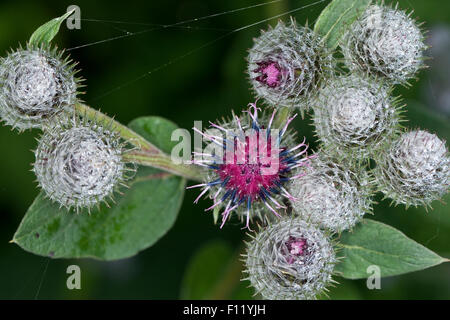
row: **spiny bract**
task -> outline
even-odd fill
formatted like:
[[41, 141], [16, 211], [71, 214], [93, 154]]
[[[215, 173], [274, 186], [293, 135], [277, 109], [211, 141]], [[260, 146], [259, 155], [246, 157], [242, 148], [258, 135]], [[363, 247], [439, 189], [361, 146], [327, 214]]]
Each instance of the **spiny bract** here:
[[297, 107], [303, 112], [309, 108], [307, 102], [314, 94], [320, 82], [330, 71], [334, 65], [332, 56], [328, 53], [322, 44], [318, 35], [308, 28], [298, 26], [293, 19], [289, 26], [280, 21], [275, 28], [270, 28], [254, 40], [254, 46], [249, 50], [248, 61], [248, 74], [257, 96], [262, 98], [270, 105], [278, 106]]
[[380, 145], [399, 131], [400, 118], [396, 100], [390, 97], [391, 89], [376, 80], [361, 74], [354, 74], [335, 78], [322, 87], [314, 104], [314, 123], [318, 137], [328, 151], [359, 158], [368, 157], [379, 149]]
[[323, 292], [332, 281], [332, 275], [336, 261], [333, 245], [327, 236], [315, 226], [297, 218], [284, 218], [258, 232], [254, 238], [247, 245], [247, 251], [245, 259], [245, 271], [252, 286], [264, 299], [277, 300], [299, 300], [314, 299]]
[[353, 70], [359, 70], [367, 72], [373, 76], [383, 77], [390, 82], [394, 84], [404, 84], [416, 74], [418, 70], [424, 67], [424, 60], [423, 53], [426, 48], [424, 41], [424, 37], [416, 21], [411, 18], [410, 15], [398, 9], [380, 5], [371, 5], [360, 19], [355, 22], [344, 37], [341, 47], [348, 67]]
[[84, 120], [69, 119], [69, 120], [46, 130], [40, 139], [35, 155], [34, 171], [40, 186], [50, 199], [69, 209], [74, 208], [78, 211], [84, 208], [89, 209], [95, 205], [99, 205], [101, 201], [106, 202], [108, 197], [112, 197], [113, 193], [123, 181], [129, 179], [127, 173], [130, 169], [122, 159], [122, 155], [125, 150], [120, 138], [116, 132], [103, 127], [97, 123]]
[[340, 232], [351, 228], [362, 219], [364, 214], [371, 212], [371, 202], [370, 197], [371, 191], [370, 180], [367, 171], [357, 163], [351, 163], [349, 160], [341, 161], [319, 153], [317, 157], [312, 160], [310, 166], [301, 168], [300, 171], [304, 173], [300, 178], [291, 182], [288, 190], [295, 199], [291, 200], [291, 203], [294, 213], [304, 220], [317, 225], [323, 228], [336, 232]]
[[37, 47], [28, 45], [26, 49], [19, 48], [17, 51], [10, 53], [7, 57], [0, 60], [0, 118], [8, 125], [21, 130], [32, 128], [41, 128], [44, 123], [49, 121], [55, 115], [62, 112], [76, 102], [77, 90], [81, 80], [75, 77], [74, 67], [68, 59], [63, 57], [63, 52], [46, 46]]
[[406, 206], [431, 205], [431, 202], [438, 199], [448, 192], [450, 180], [450, 159], [446, 143], [435, 135], [423, 130], [416, 130], [405, 133], [375, 158], [377, 164], [374, 173], [375, 178], [379, 191], [383, 192], [385, 196], [392, 199], [395, 204], [405, 204]]
[[257, 108], [255, 104], [251, 104], [251, 108], [240, 117], [234, 115], [232, 121], [218, 125], [211, 123], [212, 129], [204, 133], [194, 127], [194, 129], [205, 138], [208, 144], [203, 152], [194, 152], [194, 163], [206, 167], [207, 171], [205, 182], [188, 188], [202, 187], [203, 191], [195, 201], [195, 204], [207, 191], [215, 203], [207, 210], [222, 209], [222, 227], [234, 209], [240, 218], [246, 218], [246, 226], [249, 227], [250, 220], [255, 216], [265, 220], [270, 218], [269, 211], [276, 216], [280, 216], [276, 209], [286, 210], [288, 208], [282, 203], [283, 198], [291, 197], [284, 187], [287, 182], [298, 177], [291, 171], [296, 168], [307, 164], [309, 160], [307, 153], [308, 146], [303, 142], [295, 145], [293, 136], [287, 128], [295, 116], [286, 120], [279, 129], [272, 126], [276, 113], [276, 109], [270, 117], [259, 117]]

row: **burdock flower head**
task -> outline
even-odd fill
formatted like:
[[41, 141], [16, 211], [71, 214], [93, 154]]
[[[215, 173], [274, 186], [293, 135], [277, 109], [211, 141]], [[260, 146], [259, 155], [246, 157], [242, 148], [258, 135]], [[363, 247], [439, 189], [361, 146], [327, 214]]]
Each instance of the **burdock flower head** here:
[[335, 253], [332, 244], [327, 236], [316, 227], [300, 219], [284, 218], [257, 233], [255, 237], [247, 244], [247, 252], [245, 256], [245, 262], [247, 277], [257, 294], [261, 295], [264, 299], [277, 300], [307, 300], [314, 299], [326, 290], [327, 285], [332, 282], [332, 275], [336, 261]]
[[84, 208], [89, 209], [95, 205], [99, 205], [102, 201], [107, 203], [108, 198], [112, 200], [113, 192], [130, 177], [128, 170], [134, 171], [122, 160], [122, 155], [125, 150], [124, 145], [117, 133], [94, 122], [71, 119], [68, 121], [46, 130], [39, 142], [35, 155], [36, 159], [34, 169], [39, 185], [50, 199], [69, 209], [74, 208], [78, 211]]
[[382, 143], [397, 133], [399, 129], [400, 118], [399, 114], [398, 101], [390, 96], [390, 89], [376, 80], [360, 74], [354, 74], [349, 76], [339, 77], [328, 82], [319, 92], [314, 108], [314, 114], [313, 119], [318, 137], [327, 149], [342, 155], [347, 154], [353, 157], [362, 158], [369, 156], [378, 150]]
[[319, 153], [317, 157], [311, 161], [310, 166], [298, 169], [305, 174], [290, 183], [288, 190], [294, 198], [291, 202], [294, 214], [297, 215], [304, 220], [334, 232], [340, 232], [352, 228], [366, 213], [371, 212], [371, 204], [370, 195], [372, 190], [369, 177], [365, 169], [356, 163], [352, 163], [348, 160], [344, 161]]
[[6, 124], [18, 129], [39, 128], [55, 115], [62, 112], [75, 103], [80, 80], [74, 76], [74, 66], [67, 58], [63, 58], [63, 53], [45, 46], [39, 47], [28, 46], [25, 50], [21, 48], [0, 60], [0, 117]]
[[222, 227], [234, 210], [239, 217], [246, 220], [246, 226], [249, 227], [250, 220], [256, 216], [264, 220], [270, 219], [268, 212], [276, 216], [280, 216], [280, 210], [287, 210], [282, 198], [292, 198], [285, 188], [286, 183], [299, 177], [293, 173], [293, 169], [306, 165], [309, 160], [307, 153], [308, 146], [303, 142], [299, 144], [293, 144], [294, 138], [288, 129], [289, 124], [296, 117], [288, 118], [279, 129], [273, 126], [276, 111], [269, 117], [263, 116], [259, 118], [258, 109], [255, 104], [251, 104], [251, 108], [240, 117], [233, 115], [233, 119], [229, 122], [220, 124], [211, 124], [212, 130], [204, 132], [194, 128], [204, 139], [208, 144], [202, 153], [194, 152], [194, 162], [207, 168], [206, 178], [204, 183], [189, 188], [202, 187], [203, 191], [195, 201], [196, 203], [207, 191], [215, 203], [207, 210], [217, 209], [222, 211]]
[[404, 133], [401, 137], [394, 141], [390, 147], [384, 152], [379, 154], [375, 159], [377, 165], [374, 172], [379, 191], [383, 192], [387, 198], [391, 198], [395, 204], [404, 204], [408, 207], [421, 205], [430, 206], [431, 202], [438, 199], [448, 192], [450, 184], [450, 159], [446, 143], [435, 135], [422, 130], [417, 130]]
[[424, 66], [423, 59], [424, 61], [423, 53], [426, 48], [424, 41], [424, 37], [416, 21], [411, 18], [410, 15], [400, 10], [380, 5], [371, 5], [360, 19], [354, 23], [344, 38], [341, 46], [345, 57], [347, 66], [354, 70], [360, 70], [367, 72], [373, 76], [383, 77], [393, 84], [404, 84], [415, 75], [418, 70]]
[[254, 46], [249, 50], [248, 61], [248, 73], [257, 96], [262, 98], [270, 105], [293, 107], [299, 107], [302, 112], [307, 109], [307, 101], [314, 94], [315, 90], [324, 76], [333, 66], [332, 57], [321, 44], [320, 39], [313, 31], [306, 27], [298, 27], [293, 19], [289, 26], [280, 21], [276, 27], [262, 33], [260, 37], [254, 39]]

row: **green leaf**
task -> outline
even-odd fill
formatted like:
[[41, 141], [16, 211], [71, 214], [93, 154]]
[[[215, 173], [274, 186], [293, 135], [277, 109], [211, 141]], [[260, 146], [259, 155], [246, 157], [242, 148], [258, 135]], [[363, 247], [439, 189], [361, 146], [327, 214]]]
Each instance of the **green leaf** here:
[[128, 127], [156, 146], [165, 153], [170, 154], [173, 147], [178, 143], [171, 141], [172, 132], [178, 128], [178, 126], [172, 122], [164, 118], [155, 116], [149, 117], [140, 117], [135, 119], [127, 125]]
[[40, 46], [39, 45], [44, 43], [49, 44], [59, 31], [61, 23], [71, 15], [72, 15], [75, 9], [73, 9], [62, 16], [51, 20], [46, 23], [35, 30], [35, 31], [30, 38], [29, 43], [32, 45]]
[[346, 232], [341, 235], [340, 241], [340, 245], [343, 249], [341, 253], [344, 257], [342, 261], [336, 265], [336, 273], [344, 278], [353, 279], [359, 279], [366, 278], [372, 273], [367, 273], [367, 268], [372, 265], [377, 265], [380, 269], [382, 277], [398, 275], [421, 270], [438, 265], [449, 260], [441, 257], [435, 253], [407, 237], [401, 232], [392, 227], [373, 220], [365, 219], [351, 232]]
[[371, 0], [333, 0], [321, 13], [315, 25], [314, 30], [316, 33], [322, 36], [325, 42], [330, 49], [335, 49], [339, 43], [341, 38], [349, 28], [364, 12], [371, 2]]
[[[152, 168], [141, 167], [131, 184], [131, 188], [125, 191], [125, 195], [116, 197], [115, 202], [110, 209], [103, 205], [100, 211], [96, 210], [89, 214], [84, 212], [78, 215], [73, 212], [68, 212], [44, 197], [43, 192], [38, 196], [28, 210], [17, 231], [12, 241], [24, 249], [35, 254], [57, 258], [83, 258], [90, 257], [103, 260], [109, 260], [120, 259], [132, 256], [156, 243], [173, 225], [177, 217], [183, 198], [185, 187], [185, 180], [179, 177], [173, 176]], [[177, 128], [173, 123], [158, 117], [148, 117], [135, 120], [129, 126], [163, 150], [169, 150], [171, 146], [170, 138], [173, 130]]]
[[230, 245], [220, 240], [213, 240], [200, 249], [192, 258], [185, 272], [182, 283], [180, 297], [182, 299], [190, 300], [211, 299], [250, 299], [252, 293], [240, 280], [242, 264]]

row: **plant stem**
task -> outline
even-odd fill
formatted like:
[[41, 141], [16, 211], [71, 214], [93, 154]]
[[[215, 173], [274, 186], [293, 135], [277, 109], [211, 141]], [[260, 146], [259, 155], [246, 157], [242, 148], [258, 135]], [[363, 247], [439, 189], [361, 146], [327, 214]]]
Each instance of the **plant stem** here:
[[141, 165], [146, 166], [157, 168], [191, 180], [198, 181], [202, 181], [202, 172], [196, 165], [175, 164], [168, 155], [161, 152], [157, 154], [150, 154], [145, 152], [139, 151], [133, 151], [123, 155], [124, 160], [137, 164]]
[[202, 173], [200, 169], [196, 165], [177, 164], [172, 161], [169, 155], [166, 154], [154, 145], [138, 134], [129, 128], [116, 121], [112, 118], [86, 105], [79, 103], [75, 104], [75, 112], [85, 118], [96, 122], [104, 126], [108, 126], [113, 130], [120, 134], [122, 138], [138, 148], [123, 155], [124, 160], [140, 165], [152, 167], [195, 181], [201, 181]]
[[112, 118], [101, 112], [81, 103], [77, 103], [75, 106], [75, 110], [79, 115], [83, 117], [94, 121], [105, 126], [110, 126], [112, 130], [116, 131], [118, 133], [127, 141], [140, 149], [140, 150], [151, 153], [162, 153], [158, 148], [138, 134], [129, 128], [116, 121]]

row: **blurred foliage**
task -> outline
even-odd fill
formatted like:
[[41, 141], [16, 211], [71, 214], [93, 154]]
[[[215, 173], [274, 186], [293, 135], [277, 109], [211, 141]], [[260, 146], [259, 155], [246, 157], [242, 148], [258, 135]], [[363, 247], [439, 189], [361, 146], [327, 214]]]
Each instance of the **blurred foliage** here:
[[[245, 71], [247, 50], [266, 23], [233, 33], [198, 50], [202, 46], [236, 29], [313, 2], [288, 0], [172, 28], [162, 28], [152, 24], [168, 24], [261, 3], [255, 0], [230, 0], [226, 1], [184, 0], [151, 1], [131, 3], [103, 1], [1, 1], [0, 6], [0, 52], [4, 55], [8, 49], [26, 41], [37, 26], [64, 13], [70, 4], [80, 5], [82, 22], [80, 30], [69, 30], [63, 25], [55, 40], [59, 47], [68, 49], [73, 59], [79, 62], [82, 77], [86, 78], [87, 92], [82, 98], [90, 104], [126, 123], [139, 116], [154, 115], [166, 117], [184, 128], [192, 128], [194, 119], [206, 121], [229, 115], [231, 109], [239, 111], [253, 100]], [[184, 275], [192, 257], [211, 240], [218, 239], [226, 242], [231, 253], [240, 250], [245, 234], [238, 223], [228, 223], [222, 231], [213, 223], [211, 215], [202, 211], [210, 205], [207, 200], [194, 207], [195, 192], [188, 192], [175, 225], [164, 238], [151, 248], [130, 259], [113, 262], [101, 262], [90, 260], [52, 260], [27, 253], [14, 244], [8, 244], [24, 214], [38, 192], [30, 164], [34, 159], [30, 149], [35, 148], [35, 138], [39, 133], [35, 131], [18, 135], [7, 127], [0, 126], [0, 147], [3, 155], [0, 159], [0, 204], [2, 211], [0, 230], [0, 298], [49, 299], [99, 298], [104, 299], [179, 299]], [[341, 284], [331, 290], [331, 299], [450, 299], [450, 265], [445, 264], [428, 270], [381, 280], [382, 290], [367, 290], [364, 280], [353, 281], [337, 279]], [[405, 210], [403, 206], [390, 207], [388, 201], [380, 201], [372, 218], [394, 226], [416, 241], [445, 257], [450, 257], [450, 208], [444, 204], [436, 203], [433, 210], [427, 213], [423, 208]], [[434, 70], [430, 69], [422, 72], [419, 80], [409, 89], [399, 87], [398, 91], [415, 109], [408, 110], [407, 116], [411, 116], [408, 126], [425, 128], [448, 138], [450, 131], [448, 115], [438, 114], [431, 118], [427, 116], [429, 107], [425, 101], [424, 90], [430, 86], [424, 74]], [[450, 28], [450, 3], [439, 0], [403, 0], [399, 2], [402, 8], [415, 10], [415, 15], [430, 28], [438, 24]], [[82, 269], [82, 290], [69, 291], [66, 287], [66, 267], [77, 263]], [[327, 2], [296, 11], [295, 16], [299, 23], [313, 23]], [[310, 119], [296, 121], [297, 130], [315, 146]], [[118, 36], [123, 38], [80, 48], [76, 47]], [[133, 22], [137, 24], [112, 23], [92, 20], [105, 20]], [[151, 31], [131, 36], [125, 35], [147, 29]], [[246, 297], [248, 293], [244, 290], [241, 297]], [[218, 266], [212, 262], [211, 269]]]
[[181, 286], [180, 299], [206, 299], [210, 300], [221, 299], [251, 299], [253, 294], [252, 289], [247, 286], [245, 282], [239, 281], [242, 277], [242, 271], [243, 263], [240, 255], [243, 248], [238, 248], [236, 252], [233, 252], [233, 248], [223, 240], [212, 240], [208, 242], [195, 253], [186, 269], [183, 281]]

